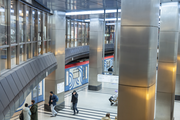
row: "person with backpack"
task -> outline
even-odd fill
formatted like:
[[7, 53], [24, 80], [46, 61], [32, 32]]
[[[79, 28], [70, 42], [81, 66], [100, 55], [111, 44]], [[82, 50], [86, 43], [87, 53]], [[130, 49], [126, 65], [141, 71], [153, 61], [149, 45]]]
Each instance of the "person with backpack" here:
[[108, 72], [112, 72], [108, 74], [112, 75], [113, 70], [113, 66], [111, 66], [108, 70]]
[[76, 114], [75, 110], [76, 110], [78, 115], [79, 111], [77, 108], [78, 99], [78, 95], [76, 91], [74, 90], [72, 94], [72, 99], [71, 100], [73, 107], [72, 105], [74, 112], [74, 116]]
[[58, 102], [58, 97], [55, 95], [54, 94], [51, 90], [50, 95], [49, 101], [49, 105], [51, 108], [52, 116], [50, 117], [56, 117], [57, 115], [57, 113], [54, 109], [56, 105], [56, 102]]
[[38, 106], [39, 105], [35, 104], [35, 100], [32, 100], [31, 103], [32, 105], [30, 109], [31, 113], [31, 120], [38, 120]]
[[23, 115], [24, 119], [22, 120], [31, 120], [31, 112], [29, 108], [28, 109], [28, 104], [26, 102], [25, 107], [24, 109], [23, 107]]

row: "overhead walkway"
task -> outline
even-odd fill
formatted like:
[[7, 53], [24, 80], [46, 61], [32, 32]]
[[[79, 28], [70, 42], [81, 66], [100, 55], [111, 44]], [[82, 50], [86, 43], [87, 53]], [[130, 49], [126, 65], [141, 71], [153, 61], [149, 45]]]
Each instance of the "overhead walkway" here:
[[52, 53], [48, 53], [43, 55], [42, 55], [29, 60], [18, 66], [14, 68], [9, 70], [3, 74], [1, 75], [0, 80], [0, 120], [5, 120], [3, 119], [9, 120], [16, 110], [23, 102], [26, 97], [33, 89], [38, 83], [52, 72], [57, 68], [57, 62], [55, 57]]

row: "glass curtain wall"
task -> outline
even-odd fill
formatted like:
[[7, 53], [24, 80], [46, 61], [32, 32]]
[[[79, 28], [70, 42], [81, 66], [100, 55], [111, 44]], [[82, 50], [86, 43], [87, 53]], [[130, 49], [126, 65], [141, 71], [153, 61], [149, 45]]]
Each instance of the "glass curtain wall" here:
[[11, 20], [10, 18], [11, 24], [11, 28], [10, 33], [11, 31], [10, 35], [11, 33], [11, 43], [16, 43], [16, 0], [11, 0], [11, 11], [10, 9], [11, 18], [10, 16]]
[[[4, 70], [13, 68], [15, 66], [22, 63], [24, 61], [38, 55], [39, 51], [41, 51], [41, 43], [44, 43], [44, 53], [49, 52], [50, 50], [51, 37], [50, 34], [50, 14], [48, 13], [42, 14], [42, 11], [32, 8], [28, 5], [23, 3], [20, 2], [22, 1], [14, 0], [0, 0], [0, 60], [1, 58], [0, 63], [1, 64], [0, 68], [0, 72], [3, 73]], [[10, 6], [9, 9], [11, 10], [7, 10], [8, 6]], [[10, 23], [7, 22], [9, 19]], [[6, 26], [10, 26], [9, 28]], [[40, 37], [43, 36], [43, 38]], [[38, 40], [42, 41], [40, 42]], [[48, 46], [49, 43], [49, 48]]]
[[66, 22], [66, 48], [81, 46], [88, 45], [89, 43], [89, 23], [82, 22], [70, 20], [68, 19]]
[[42, 14], [39, 10], [38, 13], [38, 55], [42, 54], [41, 53], [41, 47], [42, 49], [41, 40], [41, 33], [42, 35], [41, 30], [41, 24], [42, 26], [41, 14]]
[[[7, 5], [7, 1], [5, 0], [0, 0], [0, 46], [2, 46], [2, 47], [8, 44], [7, 41], [7, 9], [6, 11]], [[1, 66], [0, 65], [0, 70], [2, 71], [6, 69], [7, 69], [7, 48], [5, 47], [3, 48], [1, 48], [0, 51], [0, 56], [1, 54], [0, 60], [1, 58], [0, 62]]]

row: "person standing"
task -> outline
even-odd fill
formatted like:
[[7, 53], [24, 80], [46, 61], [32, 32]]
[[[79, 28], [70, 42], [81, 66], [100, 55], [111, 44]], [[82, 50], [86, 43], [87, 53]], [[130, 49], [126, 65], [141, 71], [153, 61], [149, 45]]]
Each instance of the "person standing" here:
[[49, 104], [50, 108], [51, 106], [52, 116], [50, 117], [56, 117], [57, 115], [57, 113], [54, 109], [56, 105], [56, 103], [58, 100], [57, 96], [53, 94], [52, 90], [50, 93]]
[[37, 103], [36, 105], [34, 100], [32, 100], [31, 103], [32, 105], [30, 109], [31, 113], [31, 120], [38, 120], [38, 108]]
[[76, 91], [74, 90], [72, 94], [72, 98], [71, 101], [73, 105], [74, 115], [77, 113], [75, 112], [76, 110], [78, 115], [79, 111], [77, 108], [78, 99], [78, 95]]
[[26, 102], [25, 107], [24, 109], [23, 107], [23, 112], [24, 120], [31, 120], [31, 112], [29, 108], [28, 109], [28, 104]]

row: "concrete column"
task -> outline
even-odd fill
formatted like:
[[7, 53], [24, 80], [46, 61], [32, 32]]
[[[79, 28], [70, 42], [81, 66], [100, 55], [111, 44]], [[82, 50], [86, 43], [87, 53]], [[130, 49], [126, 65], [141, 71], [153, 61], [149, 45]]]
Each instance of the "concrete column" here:
[[53, 53], [54, 53], [57, 60], [58, 68], [47, 77], [45, 79], [45, 103], [47, 104], [49, 100], [49, 92], [52, 91], [59, 97], [59, 101], [58, 102], [59, 106], [62, 105], [64, 105], [64, 92], [62, 92], [58, 94], [57, 91], [57, 84], [62, 83], [64, 83], [65, 77], [65, 40], [66, 22], [66, 17], [64, 12], [54, 11], [54, 15], [50, 16], [51, 18], [51, 31], [52, 43], [51, 48]]
[[174, 112], [174, 98], [175, 94], [176, 74], [177, 56], [178, 46], [179, 26], [179, 9], [178, 2], [173, 2], [169, 3], [162, 3], [161, 10], [161, 23], [160, 30], [160, 41], [159, 46], [160, 44], [159, 51], [158, 74], [157, 89], [156, 118], [156, 120], [174, 120], [173, 116]]
[[102, 85], [102, 84], [97, 81], [97, 74], [102, 74], [102, 46], [103, 42], [102, 44], [103, 38], [103, 20], [101, 20], [95, 15], [91, 15], [90, 26], [90, 42], [89, 40], [90, 44], [89, 45], [90, 49], [89, 62], [89, 90], [94, 90], [96, 91], [101, 89]]
[[157, 48], [158, 34], [159, 9], [160, 2], [159, 0], [121, 0], [121, 36], [120, 43], [119, 76], [119, 89], [118, 94], [119, 92], [118, 101], [118, 120], [154, 120], [155, 93], [156, 73]]

